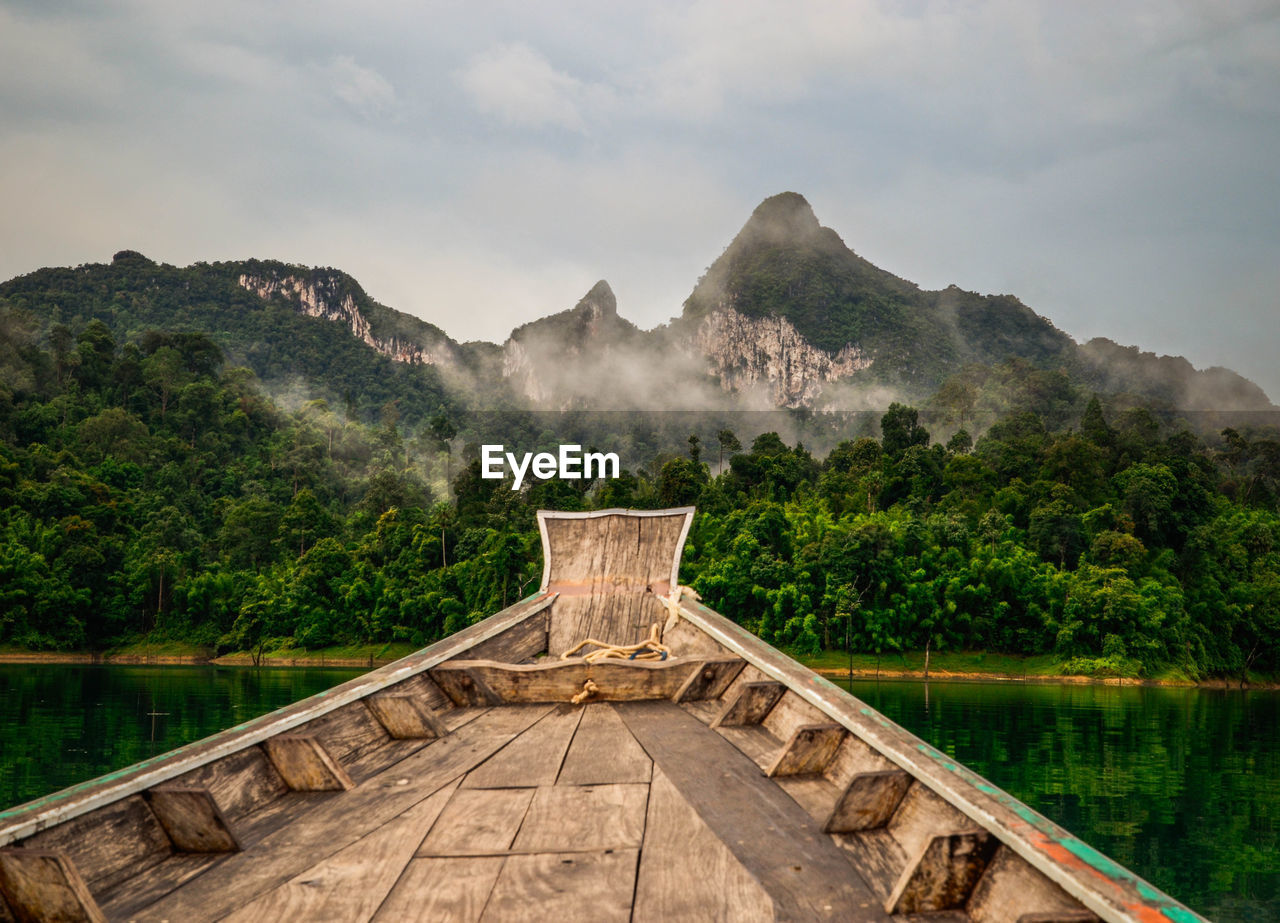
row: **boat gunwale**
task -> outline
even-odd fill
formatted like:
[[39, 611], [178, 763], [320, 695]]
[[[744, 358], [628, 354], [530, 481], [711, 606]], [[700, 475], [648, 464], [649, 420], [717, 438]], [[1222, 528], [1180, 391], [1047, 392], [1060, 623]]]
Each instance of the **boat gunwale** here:
[[715, 610], [685, 596], [680, 603], [681, 617], [827, 715], [982, 827], [1103, 920], [1150, 923], [1152, 910], [1171, 923], [1204, 923], [1208, 920], [1003, 790], [820, 675], [802, 665]]
[[111, 804], [253, 746], [422, 673], [545, 611], [559, 595], [540, 591], [482, 620], [403, 658], [287, 706], [266, 713], [228, 729], [80, 783], [0, 811], [0, 849], [49, 828]]

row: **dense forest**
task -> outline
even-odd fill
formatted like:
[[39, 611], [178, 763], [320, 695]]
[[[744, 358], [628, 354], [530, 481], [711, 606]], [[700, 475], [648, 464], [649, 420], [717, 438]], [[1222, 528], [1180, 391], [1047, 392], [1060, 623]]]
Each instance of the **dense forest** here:
[[287, 414], [268, 399], [248, 370], [227, 367], [222, 351], [205, 334], [148, 331], [121, 343], [99, 319], [40, 333], [37, 321], [18, 309], [0, 310], [0, 645], [33, 649], [100, 649], [144, 635], [193, 641], [224, 651], [398, 640], [427, 644], [532, 592], [542, 566], [534, 510], [697, 505], [681, 576], [708, 604], [793, 653], [846, 648], [880, 654], [928, 648], [1056, 655], [1065, 670], [1153, 674], [1170, 668], [1198, 677], [1280, 671], [1280, 438], [1270, 429], [1226, 429], [1206, 440], [1136, 407], [1117, 412], [1086, 396], [1075, 415], [1013, 408], [974, 439], [955, 422], [944, 444], [933, 440], [915, 408], [895, 403], [879, 422], [879, 437], [852, 433], [822, 459], [767, 432], [745, 446], [727, 429], [603, 482], [544, 480], [519, 491], [480, 476], [475, 446], [456, 435], [466, 422], [445, 405], [415, 430], [392, 414], [364, 423], [317, 400]]

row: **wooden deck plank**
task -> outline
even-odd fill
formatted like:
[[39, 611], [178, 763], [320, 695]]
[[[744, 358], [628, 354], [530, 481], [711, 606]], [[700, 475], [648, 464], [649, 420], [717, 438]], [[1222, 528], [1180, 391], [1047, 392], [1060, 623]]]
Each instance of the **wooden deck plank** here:
[[235, 854], [137, 915], [139, 919], [199, 920], [223, 917], [380, 827], [473, 768], [547, 713], [543, 706], [495, 708], [448, 736], [432, 742], [388, 771], [354, 789], [324, 801], [293, 822], [274, 831], [256, 843]]
[[813, 819], [799, 805], [761, 772], [759, 767], [724, 739], [673, 703], [656, 703], [624, 703], [615, 707], [632, 732], [654, 761], [655, 770], [661, 770], [717, 837], [727, 845], [741, 864], [758, 880], [775, 901], [779, 917], [793, 919], [841, 919], [857, 921], [888, 921], [873, 893], [853, 875], [847, 859]]
[[517, 855], [506, 858], [481, 919], [498, 923], [544, 923], [550, 919], [560, 923], [625, 923], [631, 919], [638, 850], [628, 849], [581, 853]]
[[573, 784], [642, 783], [651, 779], [652, 762], [634, 738], [611, 705], [604, 703], [587, 704], [582, 711], [582, 718], [559, 773], [557, 785]]
[[743, 920], [762, 921], [775, 919], [773, 901], [759, 882], [707, 826], [661, 771], [655, 771], [651, 783], [643, 845], [640, 858], [633, 912], [634, 920], [692, 920], [734, 922]]
[[109, 920], [130, 920], [136, 912], [159, 900], [167, 894], [225, 859], [230, 854], [186, 854], [178, 853], [169, 857], [143, 874], [136, 875], [126, 880], [110, 891], [98, 894], [99, 904]]
[[451, 923], [474, 923], [479, 920], [504, 862], [503, 857], [446, 857], [416, 858], [411, 861], [373, 919], [375, 923], [400, 923], [407, 920], [447, 920]]
[[640, 847], [643, 836], [648, 784], [609, 784], [593, 786], [559, 786], [538, 788], [512, 847], [515, 852], [552, 852], [630, 847]]
[[459, 788], [417, 850], [416, 855], [436, 856], [492, 855], [509, 849], [524, 819], [535, 789], [465, 789]]
[[369, 920], [396, 883], [414, 851], [456, 790], [456, 785], [450, 784], [407, 810], [387, 823], [243, 906], [225, 918], [226, 923], [255, 923], [266, 920]]
[[534, 787], [554, 784], [583, 713], [584, 709], [567, 703], [556, 708], [467, 775], [463, 782], [463, 788], [501, 788]]

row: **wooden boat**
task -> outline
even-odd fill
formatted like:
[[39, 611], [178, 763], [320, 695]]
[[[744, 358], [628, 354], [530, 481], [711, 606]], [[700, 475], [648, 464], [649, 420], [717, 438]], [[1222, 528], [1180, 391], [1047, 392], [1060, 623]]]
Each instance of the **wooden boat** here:
[[[0, 813], [0, 920], [593, 920], [803, 920], [1178, 921], [1202, 919], [980, 777], [697, 601], [678, 584], [678, 563], [694, 511], [539, 513], [546, 561], [537, 594], [401, 661], [182, 749]], [[558, 657], [586, 638], [627, 649], [646, 640], [657, 623], [666, 659]]]

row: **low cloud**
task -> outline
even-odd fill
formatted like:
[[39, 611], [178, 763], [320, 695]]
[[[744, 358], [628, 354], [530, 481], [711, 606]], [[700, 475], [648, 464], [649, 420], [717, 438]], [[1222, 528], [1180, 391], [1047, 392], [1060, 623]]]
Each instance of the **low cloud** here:
[[473, 57], [458, 75], [458, 80], [476, 108], [510, 126], [538, 128], [558, 127], [580, 132], [586, 129], [584, 110], [605, 100], [611, 93], [606, 87], [586, 83], [555, 68], [543, 55], [523, 43], [498, 44]]
[[374, 118], [384, 116], [392, 112], [397, 102], [395, 89], [391, 83], [377, 71], [359, 64], [350, 56], [342, 55], [333, 59], [326, 70], [333, 94], [357, 113], [366, 118]]

